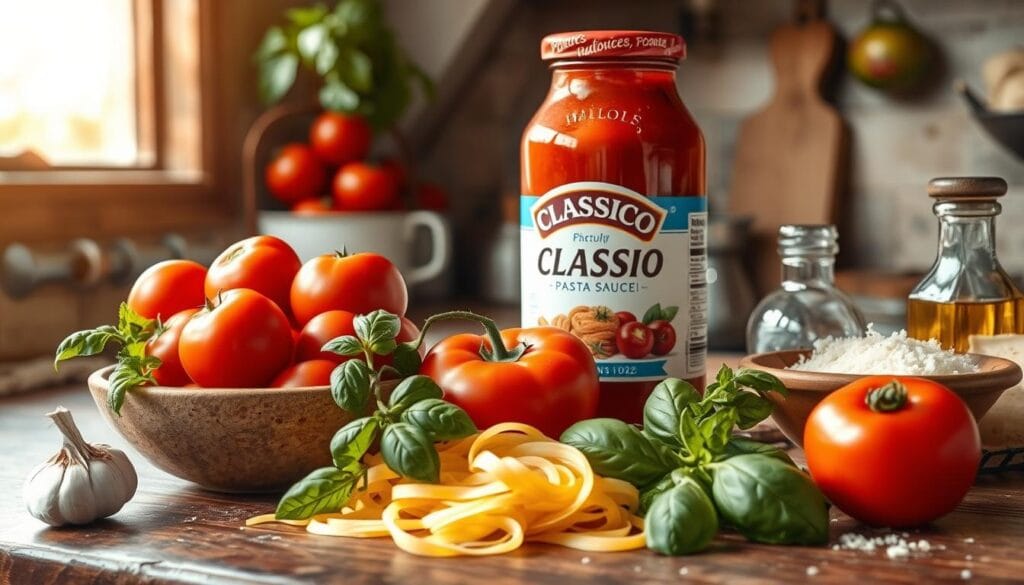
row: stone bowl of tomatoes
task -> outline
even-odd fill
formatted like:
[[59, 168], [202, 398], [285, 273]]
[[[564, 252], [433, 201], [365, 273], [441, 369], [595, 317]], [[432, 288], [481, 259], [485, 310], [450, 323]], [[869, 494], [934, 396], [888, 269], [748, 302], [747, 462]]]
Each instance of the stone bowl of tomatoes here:
[[336, 431], [353, 418], [352, 414], [341, 409], [333, 402], [329, 386], [273, 388], [207, 388], [148, 386], [134, 389], [117, 416], [108, 406], [110, 366], [92, 374], [87, 383], [98, 408], [109, 424], [123, 436], [127, 442], [157, 468], [212, 491], [234, 493], [256, 493], [281, 491], [313, 470], [331, 464], [330, 441]]
[[[342, 355], [323, 349], [332, 339], [356, 335], [372, 313], [383, 311], [399, 317], [398, 343], [418, 339], [420, 330], [405, 316], [409, 297], [402, 275], [392, 262], [378, 253], [328, 253], [302, 263], [288, 242], [269, 236], [256, 236], [231, 244], [207, 267], [188, 260], [167, 260], [151, 266], [139, 276], [119, 310], [116, 324], [73, 333], [58, 346], [56, 361], [101, 353], [110, 344], [118, 344], [117, 365], [95, 372], [88, 381], [91, 394], [107, 422], [156, 467], [212, 490], [226, 492], [264, 492], [284, 489], [314, 469], [331, 464], [330, 444], [335, 432], [359, 413], [347, 412], [337, 405], [329, 387], [340, 364], [367, 356]], [[391, 355], [377, 355], [372, 360], [375, 369], [390, 365]]]
[[[829, 394], [865, 376], [861, 374], [841, 374], [787, 369], [810, 354], [811, 350], [786, 350], [745, 356], [740, 362], [740, 367], [755, 368], [769, 373], [780, 379], [788, 390], [788, 397], [769, 392], [768, 397], [776, 404], [772, 417], [782, 432], [795, 444], [802, 446], [805, 425], [812, 410]], [[944, 385], [962, 399], [976, 420], [980, 420], [994, 404], [1003, 392], [1021, 381], [1022, 371], [1019, 365], [1012, 361], [992, 356], [972, 354], [978, 366], [978, 371], [973, 373], [950, 375], [916, 376]]]

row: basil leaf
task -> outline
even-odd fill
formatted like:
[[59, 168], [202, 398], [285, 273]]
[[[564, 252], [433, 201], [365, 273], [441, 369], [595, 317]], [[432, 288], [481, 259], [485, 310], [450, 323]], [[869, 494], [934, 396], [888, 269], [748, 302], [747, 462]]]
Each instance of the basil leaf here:
[[275, 515], [276, 519], [300, 520], [307, 519], [317, 514], [338, 511], [347, 503], [349, 497], [359, 478], [357, 473], [332, 467], [323, 467], [312, 472], [289, 489], [279, 502]]
[[773, 391], [785, 396], [789, 393], [781, 380], [769, 373], [760, 370], [743, 368], [736, 371], [734, 378], [734, 382], [739, 386], [751, 388], [762, 394]]
[[255, 55], [256, 60], [263, 60], [274, 56], [286, 50], [288, 41], [286, 36], [281, 28], [276, 26], [268, 29], [263, 37]]
[[645, 403], [643, 418], [644, 430], [646, 434], [674, 447], [682, 447], [682, 442], [679, 437], [679, 419], [688, 404], [700, 401], [701, 397], [694, 387], [687, 382], [674, 378], [668, 378], [657, 385]]
[[96, 355], [102, 352], [110, 341], [121, 341], [120, 333], [113, 326], [105, 325], [95, 329], [79, 331], [71, 334], [60, 343], [56, 351], [54, 362], [55, 369], [59, 362], [76, 357]]
[[680, 555], [693, 553], [705, 549], [718, 531], [718, 517], [712, 501], [696, 481], [685, 477], [685, 480], [655, 497], [647, 513], [645, 523], [646, 540], [648, 548], [665, 555]]
[[415, 375], [402, 380], [391, 393], [388, 400], [388, 405], [394, 413], [398, 414], [419, 401], [433, 398], [438, 399], [443, 397], [443, 391], [431, 378], [421, 375]]
[[675, 482], [671, 474], [667, 474], [654, 484], [644, 489], [640, 492], [639, 503], [640, 507], [639, 511], [641, 515], [645, 515], [656, 497], [662, 493], [675, 486]]
[[737, 419], [736, 410], [731, 407], [722, 409], [699, 423], [698, 428], [705, 448], [713, 453], [719, 453], [724, 449], [730, 438]]
[[265, 59], [260, 64], [259, 89], [262, 100], [266, 103], [273, 103], [281, 99], [293, 85], [298, 71], [299, 60], [296, 55], [288, 53], [281, 53]]
[[332, 396], [337, 405], [343, 409], [356, 414], [362, 414], [365, 410], [370, 397], [371, 383], [371, 371], [364, 361], [356, 359], [352, 359], [341, 364], [332, 371], [330, 378]]
[[670, 322], [675, 318], [679, 310], [679, 306], [669, 306], [662, 309], [660, 318], [665, 321]]
[[308, 7], [297, 7], [287, 10], [285, 14], [292, 23], [300, 27], [307, 27], [322, 20], [327, 13], [327, 9], [322, 5], [315, 5]]
[[738, 416], [737, 421], [737, 426], [742, 429], [748, 429], [756, 425], [770, 416], [773, 411], [774, 405], [770, 401], [755, 393], [746, 391], [739, 391], [730, 403], [735, 409]]
[[364, 350], [362, 345], [356, 337], [351, 335], [345, 335], [333, 339], [324, 344], [321, 350], [337, 354], [343, 356], [358, 356], [364, 354]]
[[716, 507], [724, 519], [746, 537], [754, 541], [771, 544], [820, 544], [828, 541], [828, 513], [825, 499], [813, 482], [805, 473], [775, 458], [759, 454], [744, 454], [709, 465], [713, 473], [712, 493]]
[[694, 457], [700, 457], [704, 452], [704, 438], [700, 431], [697, 417], [688, 409], [681, 414], [678, 435], [683, 443], [683, 447], [688, 454]]
[[370, 92], [373, 88], [373, 65], [371, 59], [361, 50], [354, 48], [347, 48], [339, 54], [338, 67], [347, 85], [357, 92], [364, 93]]
[[668, 473], [680, 463], [679, 458], [664, 445], [647, 437], [635, 427], [617, 419], [599, 418], [582, 421], [573, 425], [561, 435], [560, 441], [576, 448], [583, 452], [596, 473], [626, 481], [638, 487], [652, 483]]
[[399, 343], [393, 354], [393, 362], [394, 366], [402, 377], [406, 377], [414, 375], [419, 372], [422, 362], [419, 352], [414, 346], [408, 343]]
[[729, 440], [720, 456], [722, 460], [744, 454], [759, 454], [777, 459], [789, 465], [796, 467], [796, 465], [784, 450], [774, 446], [750, 439], [734, 436]]
[[142, 374], [138, 369], [138, 364], [122, 362], [118, 364], [110, 374], [108, 381], [109, 386], [107, 398], [108, 407], [119, 416], [128, 391], [140, 385], [153, 382], [152, 376]]
[[335, 466], [339, 468], [345, 468], [353, 462], [358, 462], [365, 454], [377, 436], [380, 426], [380, 421], [372, 417], [363, 417], [350, 422], [337, 431], [332, 439], [330, 447]]
[[438, 452], [426, 432], [407, 422], [398, 422], [387, 426], [384, 430], [381, 441], [381, 454], [388, 467], [401, 476], [424, 482], [435, 483], [439, 480], [440, 464]]
[[333, 42], [327, 42], [322, 45], [315, 59], [315, 69], [318, 74], [322, 76], [326, 75], [329, 71], [333, 69], [338, 60], [339, 52], [338, 46]]
[[312, 62], [316, 57], [318, 53], [325, 44], [333, 44], [333, 40], [329, 38], [327, 27], [321, 23], [308, 25], [300, 31], [296, 38], [296, 46], [301, 57], [308, 62]]
[[728, 386], [733, 381], [733, 370], [725, 364], [723, 364], [716, 376], [717, 387], [719, 388]]
[[[154, 328], [156, 321], [142, 316], [128, 306], [127, 302], [122, 302], [119, 307], [118, 324], [117, 329], [125, 339], [131, 342], [136, 341], [147, 341]], [[170, 314], [162, 317], [170, 317]]]
[[641, 320], [645, 324], [649, 324], [656, 320], [661, 319], [662, 309], [660, 303], [656, 303], [646, 311]]
[[356, 334], [366, 347], [376, 354], [381, 355], [387, 355], [393, 352], [397, 345], [395, 340], [400, 330], [401, 324], [399, 318], [395, 315], [383, 310], [378, 310], [368, 314], [356, 316], [353, 322]]
[[473, 434], [478, 430], [467, 413], [457, 406], [437, 398], [429, 398], [414, 403], [406, 410], [401, 415], [402, 420], [419, 428], [427, 433], [432, 441], [444, 441], [463, 438]]

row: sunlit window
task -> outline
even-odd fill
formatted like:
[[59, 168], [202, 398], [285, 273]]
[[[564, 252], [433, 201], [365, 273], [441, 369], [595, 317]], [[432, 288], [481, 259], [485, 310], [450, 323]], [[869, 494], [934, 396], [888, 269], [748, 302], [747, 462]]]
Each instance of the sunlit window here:
[[52, 166], [137, 166], [149, 163], [140, 145], [137, 67], [137, 16], [132, 0], [0, 0], [0, 157], [15, 157], [32, 151]]

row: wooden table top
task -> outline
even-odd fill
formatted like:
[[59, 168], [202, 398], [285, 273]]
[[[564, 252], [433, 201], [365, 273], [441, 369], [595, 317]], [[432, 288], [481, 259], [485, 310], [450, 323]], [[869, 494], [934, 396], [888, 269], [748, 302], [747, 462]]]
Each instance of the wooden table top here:
[[[1024, 472], [982, 478], [956, 511], [927, 529], [911, 531], [910, 538], [929, 540], [933, 550], [903, 559], [888, 559], [883, 548], [871, 553], [831, 548], [845, 532], [884, 536], [889, 531], [868, 529], [834, 510], [829, 547], [786, 547], [749, 544], [736, 535], [721, 535], [707, 553], [686, 557], [662, 557], [647, 551], [620, 553], [590, 553], [545, 545], [528, 545], [512, 554], [486, 558], [431, 559], [405, 554], [386, 539], [360, 540], [309, 535], [298, 529], [243, 528], [244, 519], [274, 510], [276, 496], [230, 496], [207, 492], [153, 468], [104, 422], [83, 385], [0, 399], [0, 554], [0, 585], [64, 583], [347, 583], [466, 583], [486, 581], [491, 584], [652, 583], [690, 581], [712, 583], [751, 583], [785, 581], [836, 583], [855, 580], [920, 584], [960, 580], [969, 574], [973, 582], [1024, 580], [1024, 558], [1018, 547], [1024, 540]], [[21, 496], [22, 482], [33, 467], [53, 454], [60, 445], [59, 434], [43, 415], [59, 404], [71, 409], [87, 441], [109, 443], [125, 450], [140, 472], [138, 495], [113, 517], [86, 527], [50, 529], [27, 514]]]

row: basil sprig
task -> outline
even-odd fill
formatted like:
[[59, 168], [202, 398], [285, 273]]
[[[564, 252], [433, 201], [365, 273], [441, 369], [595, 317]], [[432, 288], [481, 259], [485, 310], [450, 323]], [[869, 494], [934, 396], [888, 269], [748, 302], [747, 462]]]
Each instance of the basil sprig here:
[[153, 373], [161, 364], [160, 359], [145, 353], [146, 343], [161, 334], [165, 329], [159, 319], [148, 319], [138, 314], [125, 303], [120, 303], [117, 326], [103, 325], [93, 329], [79, 331], [71, 334], [60, 343], [56, 351], [54, 363], [55, 370], [61, 361], [77, 357], [92, 356], [102, 353], [110, 343], [118, 344], [117, 363], [109, 378], [108, 407], [119, 416], [128, 391], [144, 384], [156, 384]]
[[560, 440], [584, 452], [596, 473], [626, 481], [639, 488], [641, 511], [647, 515], [646, 530], [648, 547], [662, 554], [675, 555], [694, 553], [706, 548], [722, 523], [729, 525], [753, 541], [777, 544], [815, 544], [827, 541], [828, 515], [824, 497], [807, 474], [796, 467], [785, 452], [775, 447], [733, 435], [733, 428], [748, 429], [771, 415], [773, 405], [766, 397], [769, 392], [788, 393], [780, 380], [765, 372], [749, 369], [735, 370], [723, 366], [703, 396], [684, 380], [668, 379], [657, 385], [645, 404], [643, 429], [612, 419], [592, 419], [577, 423], [565, 431]]
[[[372, 400], [376, 407], [372, 414], [351, 421], [336, 432], [330, 446], [334, 466], [316, 470], [290, 488], [279, 502], [275, 515], [279, 519], [302, 520], [321, 513], [339, 511], [366, 476], [367, 468], [362, 462], [364, 455], [379, 441], [380, 454], [388, 467], [401, 476], [423, 482], [436, 483], [440, 474], [440, 458], [434, 442], [461, 439], [478, 431], [467, 414], [457, 406], [444, 401], [442, 389], [429, 377], [412, 374], [419, 369], [418, 345], [423, 341], [399, 344], [396, 339], [401, 325], [396, 315], [380, 310], [354, 318], [355, 335], [338, 337], [324, 345], [323, 350], [353, 358], [336, 367], [330, 378], [332, 396], [339, 407], [353, 413], [366, 413]], [[383, 393], [381, 381], [384, 375], [404, 377], [386, 398]], [[375, 367], [374, 361], [393, 353], [396, 366]]]

